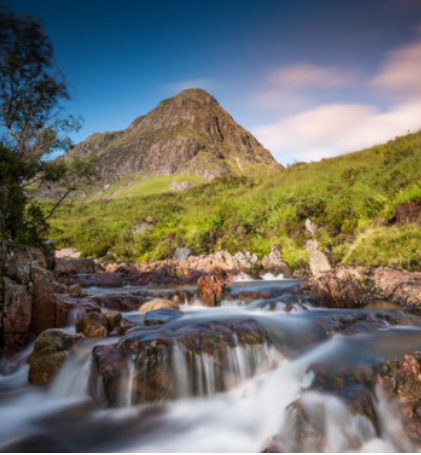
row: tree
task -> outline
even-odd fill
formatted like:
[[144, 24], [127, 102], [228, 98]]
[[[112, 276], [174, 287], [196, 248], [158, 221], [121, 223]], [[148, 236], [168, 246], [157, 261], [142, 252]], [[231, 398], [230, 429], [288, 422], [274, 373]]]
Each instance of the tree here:
[[[90, 163], [80, 160], [76, 163], [71, 160], [46, 161], [47, 156], [57, 150], [66, 150], [72, 145], [68, 134], [80, 126], [80, 120], [73, 117], [62, 118], [60, 106], [61, 101], [69, 99], [67, 84], [63, 75], [54, 68], [53, 47], [50, 38], [45, 34], [39, 21], [31, 16], [14, 13], [0, 6], [0, 132], [3, 132], [5, 146], [0, 154], [0, 190], [9, 188], [0, 195], [0, 209], [8, 211], [2, 222], [16, 238], [18, 230], [28, 229], [28, 219], [36, 217], [40, 235], [45, 232], [46, 220], [73, 190], [86, 183], [91, 183], [95, 174]], [[26, 188], [35, 184], [43, 185], [49, 181], [59, 181], [62, 191], [50, 214], [43, 217], [38, 204], [32, 202], [28, 204]]]

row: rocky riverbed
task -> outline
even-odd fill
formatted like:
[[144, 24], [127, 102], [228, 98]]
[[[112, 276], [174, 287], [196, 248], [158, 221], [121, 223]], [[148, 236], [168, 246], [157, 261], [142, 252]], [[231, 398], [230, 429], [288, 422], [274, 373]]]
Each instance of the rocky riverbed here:
[[[185, 452], [413, 451], [421, 449], [421, 328], [419, 275], [387, 269], [335, 269], [309, 280], [275, 278], [269, 280], [253, 279], [235, 271], [219, 269], [218, 273], [190, 272], [182, 279], [152, 270], [121, 269], [108, 273], [87, 259], [71, 259], [48, 273], [48, 264], [39, 257], [37, 264], [32, 257], [26, 283], [15, 283], [32, 292], [29, 307], [33, 310], [34, 300], [43, 302], [43, 313], [35, 315], [31, 311], [25, 334], [15, 339], [10, 329], [8, 347], [0, 361], [0, 448], [4, 451], [62, 452], [66, 451]], [[26, 307], [16, 296], [6, 308], [12, 314], [11, 309]], [[44, 288], [39, 284], [36, 292], [33, 280], [43, 278]], [[41, 267], [45, 272], [34, 273]]]

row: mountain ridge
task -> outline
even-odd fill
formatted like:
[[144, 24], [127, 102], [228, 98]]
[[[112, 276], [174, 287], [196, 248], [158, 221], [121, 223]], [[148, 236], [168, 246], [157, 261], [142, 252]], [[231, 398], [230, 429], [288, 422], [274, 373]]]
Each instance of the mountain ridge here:
[[151, 111], [134, 119], [126, 129], [112, 132], [95, 133], [82, 142], [74, 146], [66, 155], [66, 160], [73, 156], [84, 157], [92, 157], [103, 180], [107, 183], [115, 183], [130, 174], [134, 177], [157, 176], [166, 176], [176, 174], [194, 175], [208, 180], [228, 174], [247, 175], [255, 173], [274, 172], [283, 168], [263, 146], [245, 129], [240, 125], [224, 110], [213, 96], [201, 89], [186, 89], [174, 97], [163, 100]]

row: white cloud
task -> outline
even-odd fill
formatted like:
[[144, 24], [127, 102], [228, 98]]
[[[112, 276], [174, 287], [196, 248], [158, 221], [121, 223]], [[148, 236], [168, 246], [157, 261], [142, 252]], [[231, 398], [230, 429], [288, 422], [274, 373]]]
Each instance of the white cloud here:
[[372, 85], [383, 90], [389, 94], [398, 95], [405, 98], [416, 96], [421, 96], [421, 42], [400, 48], [389, 53], [383, 65], [380, 70], [375, 76], [372, 81]]
[[299, 64], [286, 67], [281, 67], [271, 72], [268, 77], [268, 82], [274, 85], [284, 88], [294, 89], [311, 88], [323, 88], [341, 87], [353, 84], [356, 78], [354, 73], [347, 71], [343, 71], [333, 67], [326, 67], [305, 63]]
[[214, 89], [215, 85], [212, 80], [204, 78], [199, 79], [195, 79], [179, 81], [166, 84], [164, 88], [167, 93], [173, 94], [177, 94], [182, 91], [187, 89], [194, 88], [200, 88], [206, 90]]
[[415, 131], [421, 127], [421, 98], [410, 103], [400, 104], [385, 112], [381, 112], [374, 107], [369, 105], [347, 104], [326, 105], [285, 118], [273, 123], [254, 127], [252, 131], [265, 147], [272, 151], [277, 159], [284, 163], [290, 163], [296, 160], [301, 161], [317, 160], [322, 158], [360, 149], [389, 140], [397, 135], [406, 134], [408, 130]]

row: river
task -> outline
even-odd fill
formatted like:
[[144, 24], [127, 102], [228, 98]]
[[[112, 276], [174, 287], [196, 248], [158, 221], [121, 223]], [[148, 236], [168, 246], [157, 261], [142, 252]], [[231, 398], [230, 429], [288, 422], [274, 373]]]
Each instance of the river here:
[[[117, 405], [111, 408], [99, 406], [92, 398], [92, 351], [95, 346], [116, 344], [121, 338], [112, 336], [104, 340], [85, 340], [77, 351], [67, 359], [53, 383], [47, 387], [33, 387], [27, 383], [29, 347], [9, 362], [6, 375], [0, 376], [0, 448], [7, 451], [68, 452], [221, 452], [302, 451], [353, 451], [376, 452], [410, 451], [414, 448], [394, 407], [378, 382], [370, 388], [367, 383], [357, 384], [352, 376], [347, 385], [348, 372], [369, 370], [380, 362], [400, 357], [421, 345], [421, 329], [417, 319], [386, 303], [361, 310], [334, 310], [314, 306], [302, 296], [292, 294], [287, 290], [295, 282], [276, 280], [269, 284], [284, 290], [279, 296], [249, 301], [229, 300], [217, 308], [203, 307], [197, 299], [189, 305], [182, 305], [182, 316], [163, 325], [145, 327], [144, 316], [136, 311], [126, 312], [123, 316], [133, 323], [142, 340], [155, 340], [164, 335], [177, 341], [171, 345], [171, 358], [160, 359], [171, 363], [170, 379], [175, 385], [170, 396], [158, 403], [139, 399], [138, 365], [133, 355], [120, 382]], [[266, 333], [258, 343], [240, 342], [234, 329], [229, 332], [229, 344], [215, 354], [205, 348], [189, 352], [179, 340], [189, 330], [217, 325], [223, 331], [234, 324], [249, 324], [254, 320]], [[268, 281], [241, 281], [232, 286], [244, 292], [252, 292], [268, 286]], [[340, 373], [345, 385], [332, 387], [327, 376]], [[357, 403], [365, 393], [368, 398], [363, 407], [368, 412], [355, 412], [354, 399]], [[94, 295], [105, 291], [96, 287], [86, 291]], [[134, 287], [124, 289], [125, 294], [139, 290]], [[71, 324], [66, 330], [75, 331]]]

